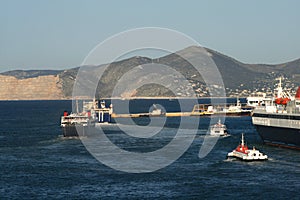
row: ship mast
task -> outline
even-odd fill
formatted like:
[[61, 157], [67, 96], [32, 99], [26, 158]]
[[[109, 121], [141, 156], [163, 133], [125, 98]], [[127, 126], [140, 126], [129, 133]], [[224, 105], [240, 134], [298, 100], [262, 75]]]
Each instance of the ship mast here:
[[78, 100], [79, 99], [75, 98], [75, 103], [73, 99], [72, 104], [72, 108], [73, 106], [72, 112], [79, 113], [79, 109]]
[[241, 146], [244, 147], [244, 134], [242, 132], [242, 135]]
[[276, 88], [277, 92], [276, 98], [282, 98], [283, 96], [282, 81], [282, 77], [280, 77], [275, 80], [279, 80], [278, 87]]
[[283, 91], [282, 85], [282, 81], [283, 77], [282, 76], [276, 79], [277, 80], [279, 81], [277, 88], [274, 90], [277, 91], [277, 95], [275, 92], [275, 98], [277, 99], [284, 98], [293, 99], [293, 98], [290, 94], [289, 92], [285, 91]]

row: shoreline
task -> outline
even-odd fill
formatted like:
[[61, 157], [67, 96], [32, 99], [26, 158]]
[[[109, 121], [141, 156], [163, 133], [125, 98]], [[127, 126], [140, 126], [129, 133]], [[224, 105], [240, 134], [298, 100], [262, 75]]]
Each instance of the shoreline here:
[[[240, 98], [238, 99], [244, 98], [248, 98], [246, 97], [135, 97], [129, 98], [113, 97], [111, 98], [105, 97], [98, 99], [100, 100], [102, 99], [106, 100], [110, 99], [117, 100], [141, 100], [146, 99], [144, 100], [159, 99], [167, 99], [171, 100], [182, 99], [222, 99], [224, 98], [229, 99]], [[59, 99], [0, 99], [0, 102], [11, 101], [71, 101], [76, 99], [68, 98], [61, 98]], [[78, 98], [78, 100], [92, 100], [92, 98]]]

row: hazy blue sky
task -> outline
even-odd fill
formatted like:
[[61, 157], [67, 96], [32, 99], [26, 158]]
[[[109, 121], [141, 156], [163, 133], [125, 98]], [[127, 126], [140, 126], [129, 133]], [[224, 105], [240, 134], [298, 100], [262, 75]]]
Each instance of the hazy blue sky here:
[[247, 63], [280, 63], [300, 58], [300, 1], [294, 0], [277, 1], [273, 0], [253, 0], [249, 1], [235, 0], [180, 1], [170, 0], [130, 0], [124, 1], [76, 0], [0, 0], [0, 72], [15, 69], [63, 69], [80, 65], [87, 53], [100, 42], [114, 34], [133, 28], [151, 26], [169, 28], [182, 32], [192, 37], [203, 46], [213, 49]]

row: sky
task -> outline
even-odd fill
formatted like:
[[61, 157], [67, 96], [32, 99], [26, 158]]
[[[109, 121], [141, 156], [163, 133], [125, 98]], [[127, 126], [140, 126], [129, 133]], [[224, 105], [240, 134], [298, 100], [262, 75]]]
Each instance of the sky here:
[[187, 1], [165, 0], [128, 0], [124, 1], [78, 0], [0, 0], [0, 72], [18, 69], [65, 69], [79, 66], [90, 51], [97, 45], [113, 35], [133, 28], [150, 27], [159, 27], [171, 29], [184, 33], [205, 47], [215, 50], [245, 63], [253, 63], [276, 64], [282, 63], [300, 58], [300, 1], [296, 0], [277, 1], [271, 0], [253, 0], [249, 1], [235, 0], [191, 0]]

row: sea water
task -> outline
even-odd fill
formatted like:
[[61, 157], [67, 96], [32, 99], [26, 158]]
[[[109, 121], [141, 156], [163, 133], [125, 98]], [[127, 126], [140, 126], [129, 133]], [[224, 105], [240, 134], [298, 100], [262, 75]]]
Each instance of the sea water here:
[[[72, 101], [1, 101], [0, 106], [0, 199], [112, 199], [116, 198], [127, 199], [153, 198], [158, 199], [300, 199], [300, 152], [296, 151], [263, 145], [260, 138], [251, 122], [251, 117], [226, 117], [225, 123], [231, 136], [219, 139], [217, 143], [209, 154], [203, 158], [199, 158], [198, 154], [211, 119], [210, 117], [201, 117], [197, 134], [193, 142], [186, 152], [177, 160], [167, 167], [148, 173], [128, 173], [115, 170], [101, 163], [92, 156], [78, 138], [63, 138], [60, 126], [60, 117], [64, 110], [72, 111]], [[155, 139], [148, 139], [139, 140], [135, 138], [125, 137], [121, 131], [105, 132], [110, 139], [124, 149], [131, 151], [139, 151], [150, 152], [163, 147], [171, 141], [180, 123], [180, 118], [171, 118], [166, 121], [165, 128]], [[254, 146], [268, 155], [270, 159], [265, 162], [244, 162], [232, 159], [226, 159], [226, 155], [236, 147], [240, 140], [241, 133], [245, 133], [245, 138], [249, 146]], [[156, 102], [149, 100], [135, 100], [131, 109], [134, 112], [147, 111], [149, 106]], [[168, 111], [177, 111], [177, 103], [169, 100], [161, 100], [157, 103], [164, 105]], [[149, 118], [139, 118], [134, 121], [141, 125], [147, 125]]]

